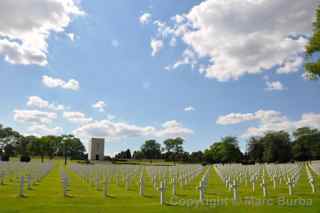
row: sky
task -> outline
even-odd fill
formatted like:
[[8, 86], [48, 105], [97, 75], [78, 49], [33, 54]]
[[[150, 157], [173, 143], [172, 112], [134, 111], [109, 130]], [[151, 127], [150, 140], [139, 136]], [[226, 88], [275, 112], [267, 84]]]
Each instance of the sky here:
[[262, 135], [266, 131], [285, 130], [291, 133], [297, 128], [305, 126], [320, 129], [320, 101], [318, 97], [319, 81], [308, 81], [303, 69], [305, 46], [311, 34], [315, 8], [320, 2], [315, 0], [202, 0], [181, 1], [177, 0], [120, 0], [114, 1], [82, 0], [1, 0], [0, 8], [0, 123], [18, 130], [26, 135], [73, 134], [82, 139], [86, 146], [90, 137], [102, 137], [106, 139], [106, 154], [111, 155], [126, 149], [136, 150], [148, 139], [154, 139], [162, 143], [167, 137], [184, 137], [186, 150], [191, 152], [205, 149], [224, 136], [236, 136], [243, 151], [249, 137]]

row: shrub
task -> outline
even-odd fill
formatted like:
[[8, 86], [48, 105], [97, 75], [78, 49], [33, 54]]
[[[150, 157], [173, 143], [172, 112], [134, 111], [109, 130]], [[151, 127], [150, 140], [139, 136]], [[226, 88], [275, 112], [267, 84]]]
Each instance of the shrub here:
[[20, 162], [30, 162], [31, 159], [30, 156], [25, 155], [20, 157]]
[[1, 161], [10, 161], [10, 156], [8, 155], [5, 155], [1, 156]]

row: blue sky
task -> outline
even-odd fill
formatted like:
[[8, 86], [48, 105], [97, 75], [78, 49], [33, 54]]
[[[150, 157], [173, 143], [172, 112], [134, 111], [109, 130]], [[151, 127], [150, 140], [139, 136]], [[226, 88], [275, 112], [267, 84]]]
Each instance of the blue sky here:
[[[85, 141], [92, 136], [107, 137], [106, 153], [111, 154], [129, 148], [134, 150], [140, 147], [144, 140], [154, 138], [161, 142], [168, 137], [182, 136], [186, 139], [185, 146], [186, 151], [195, 151], [204, 149], [220, 138], [227, 135], [238, 136], [243, 150], [248, 136], [261, 134], [265, 131], [283, 129], [289, 131], [302, 126], [320, 127], [320, 102], [318, 98], [319, 82], [306, 80], [302, 77], [303, 71], [301, 56], [304, 52], [303, 47], [306, 41], [302, 39], [288, 40], [287, 36], [291, 33], [310, 35], [313, 12], [317, 1], [310, 1], [302, 5], [298, 0], [262, 1], [254, 4], [249, 1], [233, 0], [233, 4], [243, 8], [244, 13], [235, 13], [230, 4], [214, 0], [202, 1], [175, 1], [171, 0], [147, 1], [107, 1], [87, 0], [77, 1], [69, 0], [64, 3], [59, 0], [33, 0], [25, 4], [32, 10], [22, 12], [21, 16], [28, 20], [23, 27], [18, 24], [18, 17], [6, 13], [0, 16], [4, 20], [12, 20], [5, 24], [0, 22], [0, 64], [1, 98], [0, 119], [3, 124], [14, 128], [27, 134], [51, 134], [74, 133]], [[22, 11], [19, 5], [10, 5], [7, 0], [0, 4], [1, 9]], [[49, 9], [47, 15], [36, 10], [47, 4]], [[50, 17], [56, 10], [62, 15], [57, 18]], [[264, 21], [263, 16], [274, 15], [268, 22]], [[152, 40], [157, 41], [160, 46], [152, 48]], [[289, 2], [293, 5], [284, 10], [282, 6]], [[149, 13], [144, 21], [140, 17]], [[235, 18], [230, 18], [229, 13], [234, 14]], [[59, 110], [57, 105], [64, 105]], [[39, 28], [39, 32], [31, 31]], [[30, 60], [34, 57], [38, 60]], [[99, 100], [99, 104], [93, 107]]]

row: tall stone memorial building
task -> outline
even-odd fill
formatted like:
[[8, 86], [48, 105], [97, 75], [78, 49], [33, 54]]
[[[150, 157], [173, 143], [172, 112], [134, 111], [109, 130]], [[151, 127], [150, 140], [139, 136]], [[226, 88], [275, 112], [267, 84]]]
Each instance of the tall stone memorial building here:
[[88, 156], [89, 160], [104, 160], [104, 147], [105, 139], [103, 138], [92, 138], [89, 143], [89, 151]]

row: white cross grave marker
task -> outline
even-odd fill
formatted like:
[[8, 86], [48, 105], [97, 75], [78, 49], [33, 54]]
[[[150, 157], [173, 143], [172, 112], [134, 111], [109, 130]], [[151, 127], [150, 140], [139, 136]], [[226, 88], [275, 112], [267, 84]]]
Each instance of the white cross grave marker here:
[[20, 181], [20, 192], [19, 196], [22, 197], [24, 197], [24, 176], [21, 176]]
[[163, 181], [160, 182], [160, 187], [158, 189], [160, 192], [160, 205], [164, 205], [165, 203], [165, 195], [166, 189], [165, 185]]

